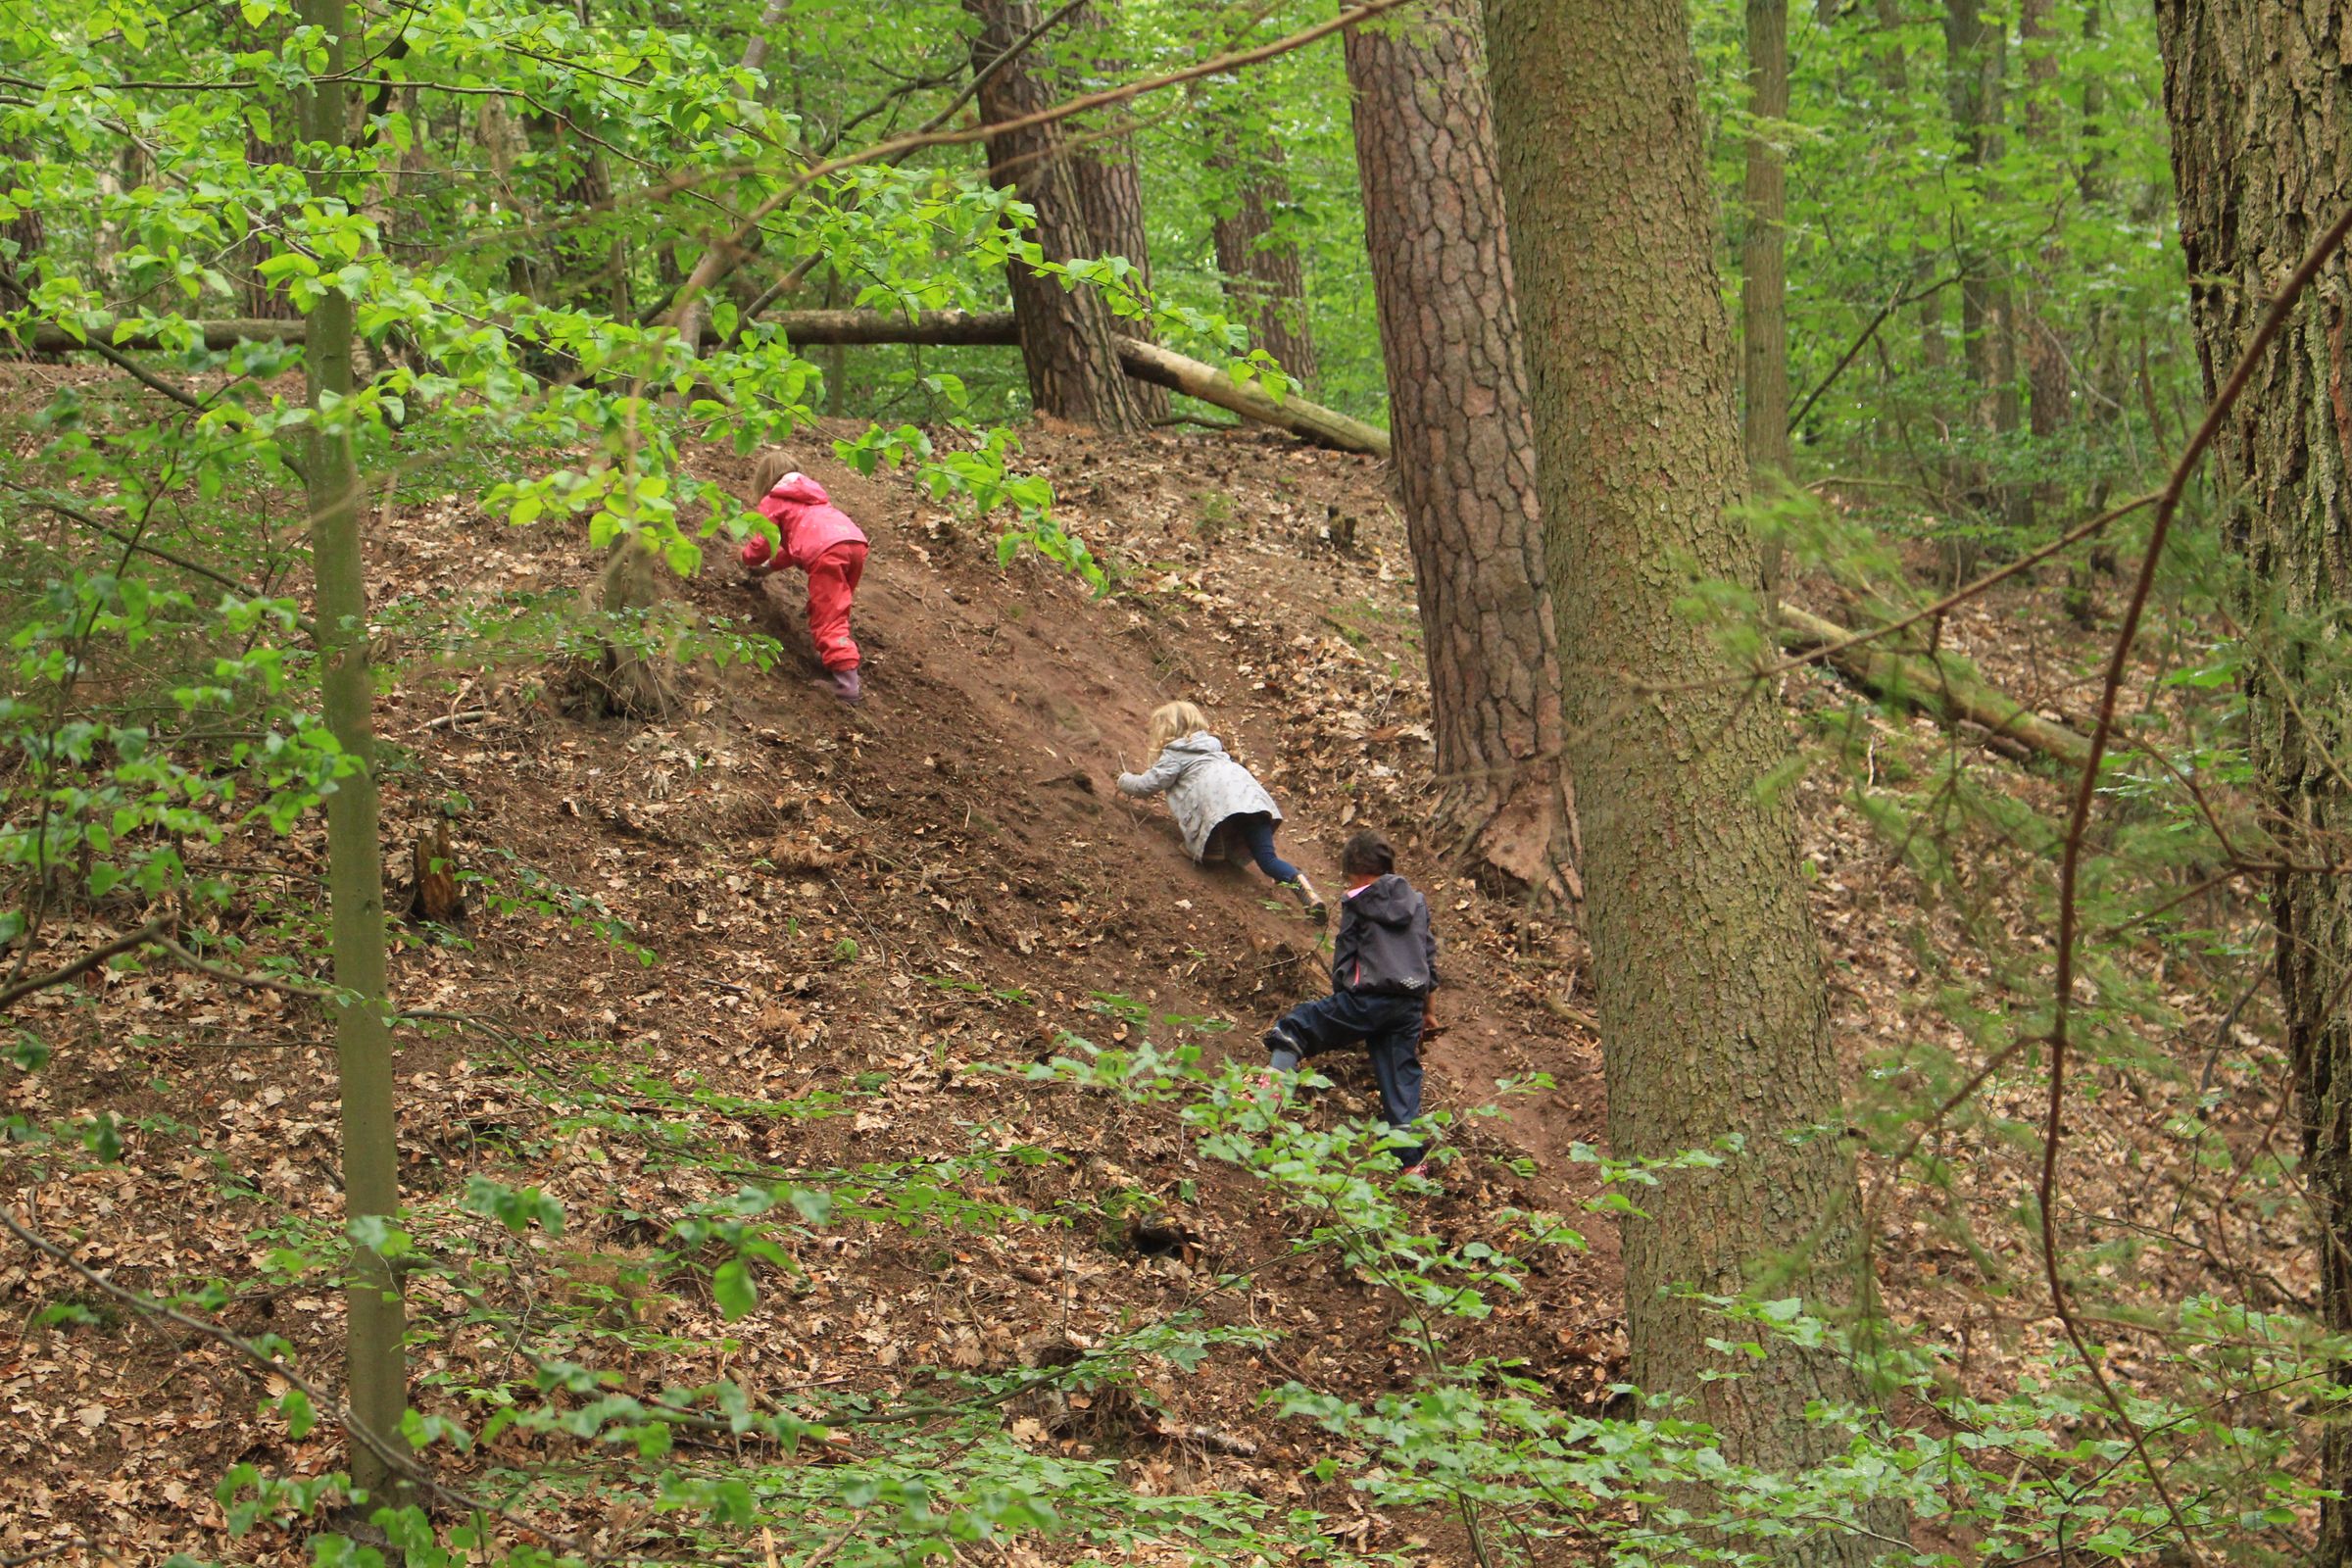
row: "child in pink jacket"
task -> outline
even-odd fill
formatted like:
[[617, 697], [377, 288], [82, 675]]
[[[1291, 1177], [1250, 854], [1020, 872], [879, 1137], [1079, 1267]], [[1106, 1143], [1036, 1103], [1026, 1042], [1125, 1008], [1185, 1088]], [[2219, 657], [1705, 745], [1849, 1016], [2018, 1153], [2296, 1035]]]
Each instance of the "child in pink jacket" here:
[[787, 454], [773, 447], [762, 452], [755, 470], [756, 509], [778, 527], [780, 549], [757, 534], [742, 545], [741, 560], [756, 580], [786, 564], [802, 569], [808, 578], [808, 616], [812, 642], [828, 674], [818, 683], [849, 705], [861, 700], [860, 654], [850, 630], [850, 613], [868, 552], [868, 540], [856, 523], [832, 504], [823, 486], [796, 469]]

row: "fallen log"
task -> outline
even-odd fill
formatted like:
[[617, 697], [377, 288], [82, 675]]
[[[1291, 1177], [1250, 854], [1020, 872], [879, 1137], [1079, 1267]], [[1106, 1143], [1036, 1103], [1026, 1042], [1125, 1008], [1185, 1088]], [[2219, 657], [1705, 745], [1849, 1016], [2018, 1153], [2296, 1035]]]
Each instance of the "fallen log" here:
[[[64, 327], [53, 323], [40, 323], [33, 326], [28, 346], [35, 353], [51, 355], [86, 351], [90, 341], [124, 350], [152, 351], [169, 346], [155, 327], [141, 327], [116, 340], [117, 323], [107, 320], [89, 328], [83, 338], [76, 338]], [[208, 351], [224, 352], [245, 341], [272, 341], [301, 344], [308, 324], [303, 318], [283, 319], [248, 318], [189, 322]], [[5, 342], [9, 334], [0, 329], [0, 342]]]
[[1875, 640], [1841, 647], [1854, 632], [1783, 602], [1775, 626], [1780, 643], [1789, 654], [1803, 655], [1830, 649], [1824, 661], [1855, 684], [1879, 698], [1916, 710], [1954, 729], [1981, 729], [1990, 742], [2006, 742], [2079, 771], [2089, 761], [2089, 740], [2074, 730], [2048, 720], [1988, 685], [1951, 657], [1891, 649]]
[[1161, 347], [1122, 336], [1114, 340], [1123, 368], [1133, 377], [1185, 394], [1257, 421], [1281, 428], [1321, 445], [1385, 458], [1393, 451], [1387, 431], [1294, 396], [1278, 402], [1256, 383], [1243, 383], [1212, 367]]
[[[808, 346], [917, 344], [928, 346], [1017, 346], [1019, 340], [1011, 313], [931, 312], [912, 318], [885, 313], [843, 309], [777, 312], [760, 318], [780, 327], [791, 343]], [[706, 341], [715, 336], [706, 328]]]
[[[912, 319], [881, 313], [844, 310], [814, 310], [777, 314], [766, 318], [782, 328], [791, 342], [812, 346], [909, 343], [944, 346], [1014, 346], [1018, 341], [1010, 313], [935, 312]], [[245, 341], [304, 342], [306, 320], [244, 318], [191, 322], [206, 349], [221, 353]], [[108, 320], [89, 327], [86, 339], [124, 349], [151, 351], [172, 346], [164, 332], [142, 324], [116, 342], [117, 323]], [[85, 350], [86, 343], [53, 322], [34, 326], [28, 347], [40, 354], [63, 354]], [[704, 341], [717, 341], [717, 332], [706, 326]]]
[[[1121, 336], [1115, 340], [1123, 369], [1136, 378], [1179, 392], [1323, 446], [1385, 458], [1392, 452], [1387, 431], [1293, 395], [1278, 402], [1259, 384], [1240, 382], [1212, 366], [1159, 346]], [[935, 312], [912, 318], [857, 310], [808, 310], [778, 313], [762, 318], [798, 346], [909, 345], [1017, 347], [1017, 332], [1010, 313]], [[304, 320], [225, 319], [192, 323], [208, 351], [224, 351], [243, 341], [303, 342]], [[139, 327], [116, 343], [114, 322], [91, 326], [88, 338], [123, 349], [152, 350], [168, 346], [155, 328]], [[34, 326], [28, 347], [42, 355], [79, 352], [85, 344], [53, 323]], [[715, 333], [706, 326], [705, 340], [715, 340]]]

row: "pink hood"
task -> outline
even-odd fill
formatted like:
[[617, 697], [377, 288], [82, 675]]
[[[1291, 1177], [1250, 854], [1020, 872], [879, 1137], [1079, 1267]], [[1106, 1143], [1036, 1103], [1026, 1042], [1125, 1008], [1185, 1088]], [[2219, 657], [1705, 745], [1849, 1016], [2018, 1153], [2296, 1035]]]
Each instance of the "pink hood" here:
[[[781, 560], [805, 571], [821, 554], [843, 544], [867, 544], [866, 536], [847, 514], [832, 505], [825, 489], [812, 478], [796, 472], [787, 474], [757, 506], [758, 511], [776, 524], [782, 541]], [[763, 538], [755, 536], [744, 543], [741, 557], [747, 564], [755, 566], [769, 563], [771, 551]]]

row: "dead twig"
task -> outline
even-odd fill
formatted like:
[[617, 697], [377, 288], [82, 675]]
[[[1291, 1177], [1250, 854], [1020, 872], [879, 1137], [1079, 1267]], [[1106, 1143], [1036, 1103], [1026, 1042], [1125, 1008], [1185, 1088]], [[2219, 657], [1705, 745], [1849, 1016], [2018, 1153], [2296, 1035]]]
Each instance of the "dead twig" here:
[[2202, 1564], [2206, 1559], [2147, 1448], [2144, 1437], [2092, 1350], [2070, 1305], [2059, 1264], [2059, 1232], [2056, 1207], [2057, 1162], [2063, 1129], [2079, 921], [2078, 893], [2082, 853], [2125, 677], [2170, 533], [2187, 484], [2304, 293], [2352, 231], [2350, 207], [2315, 244], [2276, 298], [2158, 496], [2149, 537], [2106, 667], [2088, 757], [2079, 775], [2061, 860], [2049, 1080], [2041, 1167], [2037, 1183], [2042, 1265], [2054, 1314], [2131, 1443], [2133, 1452], [2167, 1510], [2180, 1547]]

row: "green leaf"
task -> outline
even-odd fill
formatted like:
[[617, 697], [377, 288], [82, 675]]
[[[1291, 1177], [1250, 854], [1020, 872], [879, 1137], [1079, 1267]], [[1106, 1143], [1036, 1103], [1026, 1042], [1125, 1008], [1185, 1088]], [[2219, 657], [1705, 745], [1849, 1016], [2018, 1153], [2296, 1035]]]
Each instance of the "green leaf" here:
[[278, 1410], [286, 1419], [289, 1438], [298, 1441], [306, 1437], [316, 1426], [317, 1417], [313, 1402], [301, 1388], [290, 1388], [277, 1401]]
[[733, 1321], [750, 1312], [757, 1303], [758, 1295], [747, 1264], [739, 1257], [720, 1264], [711, 1277], [713, 1296], [725, 1320]]

